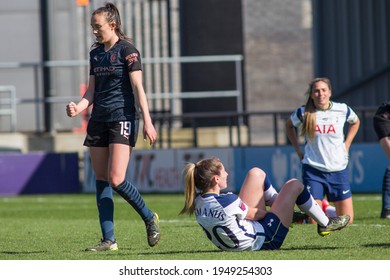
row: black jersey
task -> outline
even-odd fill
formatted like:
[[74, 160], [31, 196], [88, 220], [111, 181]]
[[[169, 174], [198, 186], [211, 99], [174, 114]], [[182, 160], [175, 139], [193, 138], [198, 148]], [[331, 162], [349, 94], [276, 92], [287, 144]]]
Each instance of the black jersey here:
[[135, 101], [133, 92], [129, 77], [129, 72], [137, 70], [142, 70], [140, 54], [136, 48], [129, 42], [120, 39], [111, 49], [106, 52], [103, 45], [97, 47], [90, 51], [90, 75], [95, 76], [95, 86], [93, 107], [91, 117], [95, 121], [109, 122], [114, 121], [132, 120], [136, 117]]

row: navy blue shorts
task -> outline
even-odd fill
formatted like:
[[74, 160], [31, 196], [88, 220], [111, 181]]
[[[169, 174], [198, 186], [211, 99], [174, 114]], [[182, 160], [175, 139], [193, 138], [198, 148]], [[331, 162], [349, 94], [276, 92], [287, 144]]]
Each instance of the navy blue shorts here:
[[302, 175], [303, 183], [312, 195], [314, 199], [319, 200], [323, 200], [326, 194], [328, 201], [332, 202], [344, 200], [352, 196], [349, 180], [349, 173], [348, 169], [340, 171], [332, 172], [327, 172], [321, 171], [310, 166], [306, 164], [302, 164]]
[[265, 238], [264, 242], [260, 250], [274, 250], [279, 249], [282, 245], [288, 233], [289, 229], [284, 226], [281, 222], [277, 215], [269, 211], [264, 217], [264, 218], [258, 222], [263, 226], [264, 230]]
[[87, 135], [85, 140], [84, 145], [88, 147], [107, 147], [111, 144], [124, 144], [129, 146], [134, 147], [136, 143], [138, 135], [138, 120], [127, 121], [105, 122], [98, 122], [90, 120], [87, 127]]

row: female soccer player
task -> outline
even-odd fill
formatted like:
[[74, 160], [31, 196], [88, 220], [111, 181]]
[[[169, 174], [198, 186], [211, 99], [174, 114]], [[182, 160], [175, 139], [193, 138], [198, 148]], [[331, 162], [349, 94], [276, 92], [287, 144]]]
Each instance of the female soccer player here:
[[[303, 183], [309, 190], [312, 195], [320, 206], [325, 195], [328, 201], [333, 203], [336, 209], [337, 216], [347, 214], [351, 217], [350, 222], [352, 224], [354, 215], [352, 196], [349, 180], [349, 173], [347, 168], [349, 155], [348, 155], [351, 144], [358, 131], [360, 125], [360, 121], [358, 117], [350, 107], [343, 103], [337, 103], [330, 100], [331, 94], [331, 85], [329, 79], [325, 78], [315, 78], [309, 85], [307, 91], [308, 98], [305, 106], [301, 106], [292, 113], [286, 124], [286, 133], [297, 154], [302, 162], [302, 175]], [[304, 153], [300, 148], [296, 128], [301, 128], [301, 135], [305, 137], [305, 142]], [[344, 126], [349, 123], [347, 135], [344, 134]]]
[[[258, 250], [272, 250], [280, 248], [286, 236], [293, 217], [294, 205], [297, 204], [300, 210], [312, 217], [318, 223], [317, 228], [318, 234], [322, 236], [328, 235], [331, 231], [340, 230], [348, 224], [349, 219], [348, 215], [332, 218], [328, 218], [310, 194], [298, 180], [294, 179], [289, 180], [282, 188], [278, 195], [273, 188], [264, 171], [259, 168], [252, 168], [247, 174], [238, 196], [232, 193], [221, 194], [221, 191], [227, 188], [227, 180], [228, 174], [219, 159], [215, 158], [202, 159], [196, 163], [188, 163], [184, 168], [185, 188], [185, 204], [180, 214], [195, 214], [197, 222], [203, 229], [210, 241], [222, 250], [229, 251]], [[271, 207], [270, 211], [266, 207], [269, 203]]]
[[112, 188], [135, 209], [144, 221], [146, 226], [148, 244], [152, 246], [156, 245], [160, 237], [160, 233], [157, 214], [153, 212], [148, 208], [136, 187], [125, 178], [131, 152], [136, 143], [138, 132], [139, 110], [143, 119], [143, 133], [144, 139], [149, 138], [151, 146], [156, 140], [157, 134], [152, 122], [142, 81], [142, 71], [140, 54], [123, 31], [119, 12], [114, 4], [108, 3], [93, 12], [91, 19], [91, 26], [96, 39], [90, 51], [90, 68], [89, 85], [79, 104], [72, 102], [66, 106], [67, 116], [74, 117], [93, 104], [91, 116], [87, 128], [87, 134], [84, 145], [90, 148], [91, 161], [96, 177], [96, 197], [102, 238], [98, 245], [85, 249], [89, 251], [96, 251], [117, 250], [118, 248], [114, 233], [114, 209]]
[[383, 177], [382, 184], [382, 204], [380, 217], [384, 219], [390, 218], [390, 103], [382, 103], [378, 108], [374, 115], [373, 122], [374, 128], [378, 138], [379, 143], [385, 154], [388, 160], [389, 164], [385, 170]]

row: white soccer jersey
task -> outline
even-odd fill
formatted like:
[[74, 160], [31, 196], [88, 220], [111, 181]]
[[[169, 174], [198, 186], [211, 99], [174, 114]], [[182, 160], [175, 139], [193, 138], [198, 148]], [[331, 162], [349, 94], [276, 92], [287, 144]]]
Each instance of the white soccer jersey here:
[[[354, 123], [357, 121], [358, 117], [350, 107], [343, 103], [332, 102], [331, 107], [327, 110], [316, 110], [316, 125], [315, 138], [311, 141], [305, 139], [304, 157], [302, 162], [322, 171], [331, 172], [344, 170], [347, 166], [348, 162], [348, 156], [344, 142], [345, 138], [344, 131], [344, 126], [346, 122], [350, 123]], [[304, 105], [293, 112], [290, 117], [293, 125], [299, 128], [302, 124], [304, 115]]]
[[195, 213], [196, 219], [205, 232], [208, 238], [219, 248], [223, 250], [230, 251], [256, 250], [260, 249], [264, 241], [264, 230], [260, 223], [247, 220], [244, 219], [248, 211], [248, 207], [237, 195], [230, 193], [218, 195], [209, 193], [210, 194], [198, 195], [195, 200]]

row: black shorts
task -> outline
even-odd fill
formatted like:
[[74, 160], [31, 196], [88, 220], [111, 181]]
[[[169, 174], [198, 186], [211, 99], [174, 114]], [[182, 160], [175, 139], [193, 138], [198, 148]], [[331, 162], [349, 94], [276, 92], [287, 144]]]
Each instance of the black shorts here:
[[390, 104], [382, 104], [377, 110], [374, 116], [373, 121], [374, 129], [377, 135], [378, 139], [379, 140], [385, 137], [386, 137], [390, 136]]
[[126, 121], [104, 122], [98, 122], [90, 120], [87, 127], [87, 135], [84, 142], [84, 146], [91, 147], [107, 147], [111, 144], [115, 143], [128, 145], [134, 147], [137, 140], [138, 134], [139, 120]]

